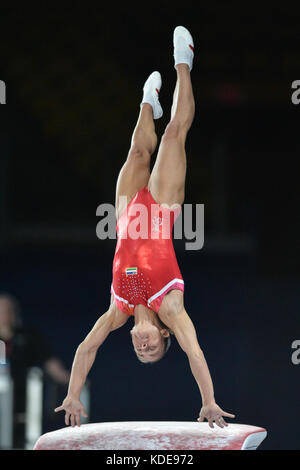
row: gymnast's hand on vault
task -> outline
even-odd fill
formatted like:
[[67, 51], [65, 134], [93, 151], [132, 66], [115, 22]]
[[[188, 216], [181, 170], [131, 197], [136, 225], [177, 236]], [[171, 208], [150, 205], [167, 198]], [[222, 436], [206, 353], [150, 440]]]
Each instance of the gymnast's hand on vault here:
[[206, 418], [211, 428], [214, 428], [213, 423], [214, 421], [216, 425], [217, 425], [222, 428], [228, 425], [223, 418], [223, 416], [229, 417], [231, 418], [235, 418], [235, 415], [228, 413], [224, 411], [215, 403], [208, 405], [202, 407], [200, 411], [199, 418], [196, 420], [199, 422], [203, 422]]
[[88, 416], [85, 410], [84, 406], [80, 401], [79, 399], [73, 398], [69, 396], [67, 396], [64, 400], [61, 406], [56, 408], [54, 411], [57, 412], [64, 410], [65, 410], [65, 424], [68, 426], [70, 423], [73, 428], [76, 424], [80, 427], [80, 416], [81, 414], [84, 418]]

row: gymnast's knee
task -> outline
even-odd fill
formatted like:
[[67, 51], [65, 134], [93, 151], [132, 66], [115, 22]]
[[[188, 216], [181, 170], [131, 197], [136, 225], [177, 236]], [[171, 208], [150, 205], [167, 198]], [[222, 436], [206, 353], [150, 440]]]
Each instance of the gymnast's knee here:
[[177, 119], [172, 119], [167, 126], [162, 137], [162, 140], [169, 140], [184, 141], [186, 137], [188, 130], [188, 123]]
[[136, 161], [148, 163], [148, 162], [150, 158], [150, 154], [148, 150], [142, 146], [137, 144], [133, 144], [130, 149], [127, 157], [127, 161], [136, 162]]

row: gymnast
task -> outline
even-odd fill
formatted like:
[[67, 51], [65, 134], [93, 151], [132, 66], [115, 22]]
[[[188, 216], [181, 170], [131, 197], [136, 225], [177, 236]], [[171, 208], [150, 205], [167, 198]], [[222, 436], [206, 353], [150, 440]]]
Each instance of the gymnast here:
[[[173, 98], [170, 121], [163, 134], [154, 166], [150, 175], [150, 160], [157, 144], [154, 121], [162, 116], [163, 112], [159, 100], [161, 81], [160, 73], [156, 71], [150, 75], [144, 85], [138, 120], [132, 136], [130, 149], [126, 160], [119, 174], [116, 187], [117, 244], [114, 258], [110, 305], [78, 347], [74, 358], [67, 396], [55, 412], [65, 410], [65, 425], [80, 426], [80, 415], [87, 417], [86, 411], [80, 400], [80, 394], [93, 363], [98, 349], [110, 333], [124, 325], [130, 316], [134, 316], [134, 326], [130, 331], [133, 347], [138, 360], [144, 363], [155, 362], [163, 357], [170, 346], [171, 334], [175, 336], [181, 348], [187, 355], [192, 373], [201, 392], [202, 404], [198, 419], [199, 423], [206, 419], [212, 428], [216, 425], [222, 428], [228, 425], [223, 417], [235, 418], [235, 416], [222, 410], [215, 402], [213, 384], [203, 352], [199, 346], [194, 325], [185, 309], [183, 299], [184, 283], [173, 248], [172, 229], [184, 200], [186, 169], [185, 139], [194, 117], [195, 106], [190, 73], [193, 65], [194, 47], [192, 36], [186, 28], [179, 26], [174, 29], [173, 41], [175, 65], [177, 80]], [[151, 228], [151, 234], [147, 236], [128, 236], [130, 225], [132, 229], [138, 209], [142, 207], [146, 209], [146, 220]]]

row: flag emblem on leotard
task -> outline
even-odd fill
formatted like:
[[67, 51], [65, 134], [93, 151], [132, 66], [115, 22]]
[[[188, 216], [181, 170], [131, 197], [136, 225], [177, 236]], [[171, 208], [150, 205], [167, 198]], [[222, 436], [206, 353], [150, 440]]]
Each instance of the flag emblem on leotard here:
[[130, 268], [126, 268], [126, 276], [129, 275], [136, 275], [137, 273], [137, 267], [128, 267]]

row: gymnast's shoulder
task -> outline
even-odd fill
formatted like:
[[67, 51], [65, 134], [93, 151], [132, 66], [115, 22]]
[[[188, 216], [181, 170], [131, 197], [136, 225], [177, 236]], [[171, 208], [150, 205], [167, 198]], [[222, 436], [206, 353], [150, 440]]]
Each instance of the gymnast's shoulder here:
[[111, 327], [111, 331], [115, 330], [123, 326], [128, 320], [130, 315], [126, 314], [118, 309], [119, 308], [110, 308], [107, 313], [106, 313], [109, 318]]

